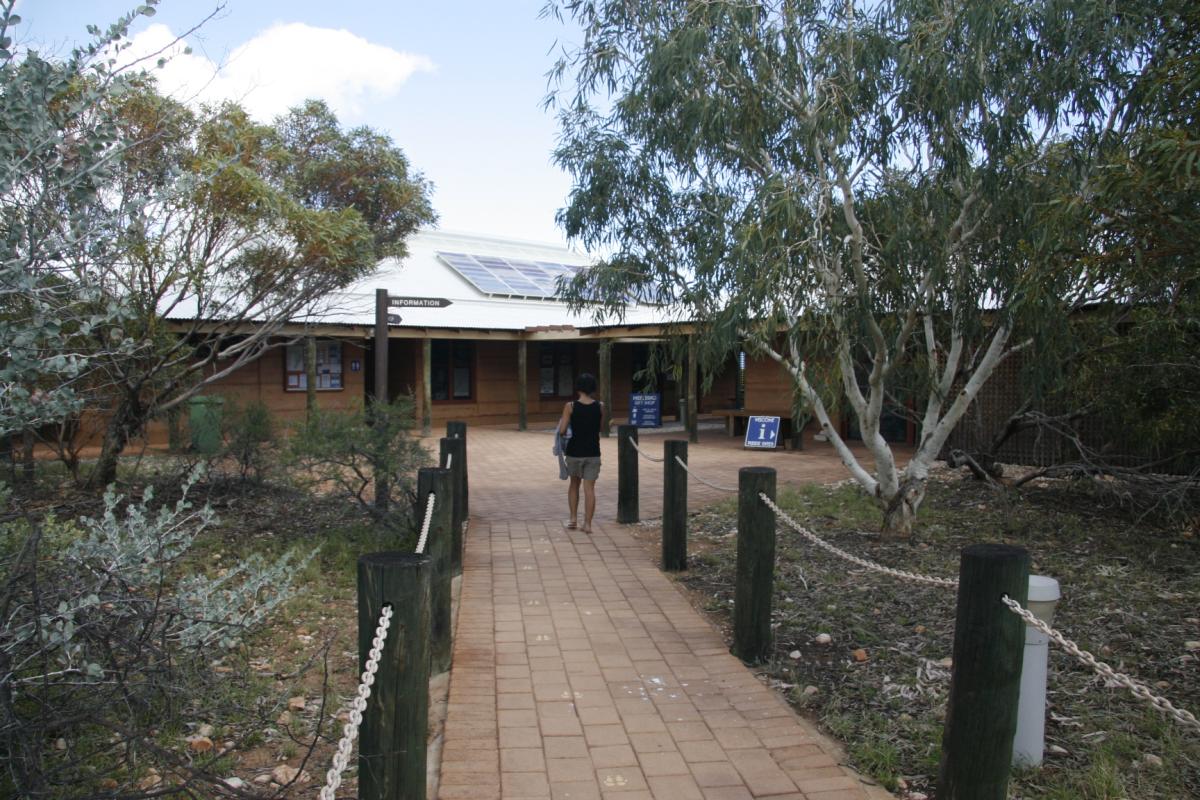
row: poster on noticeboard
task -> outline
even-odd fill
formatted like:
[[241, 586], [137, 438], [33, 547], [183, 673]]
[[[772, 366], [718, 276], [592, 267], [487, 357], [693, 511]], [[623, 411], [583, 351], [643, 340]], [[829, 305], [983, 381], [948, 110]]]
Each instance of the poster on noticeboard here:
[[654, 428], [661, 427], [661, 394], [630, 394], [630, 405], [629, 424], [642, 428]]

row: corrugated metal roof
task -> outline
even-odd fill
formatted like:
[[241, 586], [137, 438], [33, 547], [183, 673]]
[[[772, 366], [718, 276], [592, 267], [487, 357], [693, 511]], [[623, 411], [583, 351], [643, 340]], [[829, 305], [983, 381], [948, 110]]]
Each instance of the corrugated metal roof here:
[[[419, 231], [407, 241], [409, 253], [403, 260], [387, 259], [380, 263], [376, 272], [335, 295], [323, 299], [322, 307], [310, 321], [331, 324], [374, 325], [375, 290], [386, 289], [390, 295], [445, 298], [452, 302], [445, 308], [408, 307], [392, 309], [390, 313], [401, 316], [400, 327], [472, 329], [516, 331], [553, 326], [591, 327], [597, 324], [591, 312], [571, 313], [564, 302], [556, 300], [492, 296], [482, 292], [438, 257], [439, 251], [583, 266], [591, 264], [591, 258], [565, 247], [447, 231]], [[623, 325], [655, 324], [668, 321], [668, 310], [655, 306], [631, 305], [627, 310]], [[177, 309], [172, 318], [190, 318]]]

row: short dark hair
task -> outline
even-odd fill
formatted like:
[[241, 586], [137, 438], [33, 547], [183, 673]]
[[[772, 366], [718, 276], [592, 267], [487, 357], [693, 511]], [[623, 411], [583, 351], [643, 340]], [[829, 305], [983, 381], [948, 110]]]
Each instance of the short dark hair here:
[[597, 388], [597, 383], [595, 377], [589, 373], [582, 373], [576, 378], [575, 385], [575, 390], [590, 395], [594, 394]]

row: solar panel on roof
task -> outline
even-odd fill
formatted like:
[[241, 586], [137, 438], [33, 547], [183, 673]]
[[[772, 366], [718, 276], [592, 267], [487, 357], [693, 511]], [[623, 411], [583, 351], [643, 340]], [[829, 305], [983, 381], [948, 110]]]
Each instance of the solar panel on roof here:
[[491, 271], [517, 293], [522, 295], [545, 296], [544, 290], [534, 283], [524, 277], [514, 268], [506, 264], [489, 262], [485, 263]]
[[483, 294], [552, 299], [557, 296], [557, 279], [561, 276], [572, 276], [585, 267], [554, 262], [534, 261], [459, 253], [438, 252], [438, 256]]

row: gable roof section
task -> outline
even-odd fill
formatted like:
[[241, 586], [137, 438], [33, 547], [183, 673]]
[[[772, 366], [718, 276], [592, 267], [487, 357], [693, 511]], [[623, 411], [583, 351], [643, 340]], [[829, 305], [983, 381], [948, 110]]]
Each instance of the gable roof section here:
[[[374, 326], [376, 289], [384, 289], [393, 296], [449, 299], [447, 307], [407, 307], [388, 309], [402, 321], [390, 326], [395, 335], [404, 336], [404, 330], [488, 331], [513, 336], [534, 333], [569, 336], [571, 331], [613, 327], [635, 328], [677, 322], [665, 307], [630, 302], [623, 320], [608, 319], [603, 325], [596, 322], [591, 311], [574, 312], [554, 296], [556, 279], [590, 267], [591, 258], [563, 246], [444, 231], [419, 231], [407, 240], [409, 254], [402, 260], [388, 258], [379, 263], [374, 273], [343, 290], [322, 298], [307, 317], [293, 319], [294, 326], [313, 324], [368, 329]], [[173, 303], [167, 320], [196, 320], [194, 297]]]
[[[596, 326], [591, 311], [570, 313], [565, 303], [554, 298], [554, 279], [591, 266], [591, 258], [565, 247], [468, 234], [439, 231], [420, 231], [408, 240], [409, 255], [403, 260], [385, 259], [375, 273], [328, 300], [328, 309], [320, 313], [319, 322], [330, 324], [374, 325], [375, 289], [386, 289], [390, 295], [443, 298], [452, 301], [446, 308], [403, 307], [390, 310], [402, 319], [398, 327], [502, 330], [509, 331], [585, 328]], [[659, 324], [667, 321], [668, 314], [661, 307], [630, 303], [623, 325]]]

